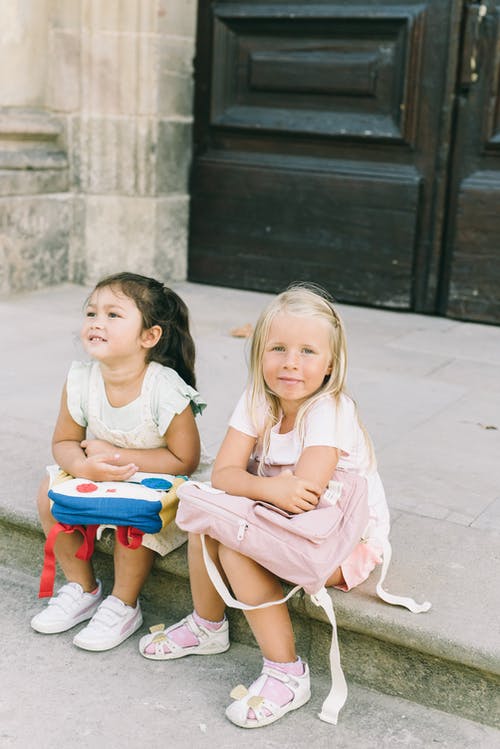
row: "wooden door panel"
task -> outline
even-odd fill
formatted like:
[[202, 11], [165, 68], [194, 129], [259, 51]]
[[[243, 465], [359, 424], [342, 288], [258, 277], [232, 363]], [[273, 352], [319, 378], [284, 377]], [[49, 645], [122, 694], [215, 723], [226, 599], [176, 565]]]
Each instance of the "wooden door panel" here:
[[[469, 58], [464, 60], [464, 65], [469, 64], [469, 68], [462, 71], [462, 88], [459, 99], [456, 142], [451, 179], [450, 221], [448, 251], [448, 280], [445, 272], [447, 304], [443, 310], [446, 314], [456, 317], [487, 322], [500, 322], [500, 77], [500, 5], [490, 2], [484, 6], [488, 14], [481, 19], [477, 17], [481, 6], [473, 4], [469, 10], [474, 22], [475, 40], [468, 39]], [[474, 61], [472, 72], [469, 63], [471, 54]]]
[[198, 161], [195, 178], [196, 190], [192, 197], [193, 211], [201, 216], [193, 226], [191, 241], [193, 246], [204, 246], [197, 263], [197, 278], [214, 273], [222, 284], [274, 291], [295, 279], [320, 281], [335, 290], [335, 294], [345, 301], [380, 304], [395, 307], [407, 307], [411, 296], [412, 267], [420, 180], [414, 169], [354, 171], [351, 164], [323, 164], [323, 171], [315, 171], [307, 161], [288, 163], [285, 169], [281, 163], [261, 165], [207, 158]]
[[293, 17], [285, 17], [280, 6], [257, 7], [245, 4], [217, 5], [214, 10], [214, 61], [212, 77], [211, 125], [250, 129], [326, 135], [336, 138], [362, 136], [368, 140], [385, 138], [412, 143], [414, 138], [424, 9], [400, 6], [396, 9], [380, 7], [367, 18], [367, 7], [344, 8], [337, 6], [326, 6], [312, 19], [310, 7], [301, 4]]
[[439, 141], [451, 118], [443, 111], [451, 85], [447, 69], [450, 30], [455, 11], [461, 0], [384, 0], [347, 0], [311, 2], [200, 0], [196, 66], [195, 137], [191, 187], [189, 278], [194, 281], [277, 291], [296, 279], [324, 283], [339, 301], [427, 311], [435, 306], [435, 281], [428, 283], [437, 264], [430, 236], [436, 217], [441, 221], [442, 172], [446, 166], [446, 150]]
[[500, 235], [500, 175], [495, 172], [478, 172], [462, 182], [456, 217], [457, 226], [456, 240], [453, 253], [453, 267], [449, 292], [448, 313], [455, 317], [490, 322], [500, 322], [500, 253], [499, 249]]

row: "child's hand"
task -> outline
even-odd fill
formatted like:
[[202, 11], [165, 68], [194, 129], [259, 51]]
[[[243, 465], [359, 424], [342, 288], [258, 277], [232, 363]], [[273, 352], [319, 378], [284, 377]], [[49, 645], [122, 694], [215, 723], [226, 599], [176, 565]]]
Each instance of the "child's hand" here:
[[125, 465], [116, 465], [121, 458], [118, 452], [113, 455], [106, 454], [97, 454], [87, 458], [84, 467], [84, 474], [82, 477], [90, 479], [94, 481], [126, 481], [132, 477], [138, 470], [138, 466], [132, 463]]
[[117, 452], [116, 447], [111, 443], [104, 440], [94, 439], [85, 439], [80, 443], [80, 447], [85, 451], [87, 457], [90, 458], [99, 455], [103, 456], [106, 455], [111, 459]]
[[276, 506], [290, 513], [296, 514], [312, 510], [318, 503], [322, 491], [321, 487], [312, 481], [295, 476], [288, 468], [277, 476], [269, 478], [269, 482], [272, 482], [272, 503]]

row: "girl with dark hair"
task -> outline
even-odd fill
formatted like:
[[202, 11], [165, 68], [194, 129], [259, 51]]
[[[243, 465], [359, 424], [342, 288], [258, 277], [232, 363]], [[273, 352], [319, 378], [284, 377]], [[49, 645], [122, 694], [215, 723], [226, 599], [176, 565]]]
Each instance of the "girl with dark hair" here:
[[[72, 363], [63, 390], [59, 414], [53, 437], [53, 455], [59, 465], [49, 467], [49, 476], [40, 487], [38, 505], [42, 526], [47, 536], [56, 521], [51, 513], [48, 495], [49, 482], [61, 472], [93, 481], [127, 481], [138, 471], [188, 475], [197, 468], [200, 455], [200, 443], [195, 417], [206, 406], [195, 388], [194, 361], [195, 355], [187, 307], [177, 294], [157, 280], [132, 273], [120, 273], [100, 280], [88, 299], [81, 334], [82, 345], [92, 361]], [[74, 644], [89, 651], [107, 650], [120, 644], [142, 625], [142, 617], [138, 596], [151, 568], [155, 552], [166, 554], [184, 540], [173, 523], [158, 534], [144, 534], [142, 546], [134, 550], [115, 542], [114, 554], [115, 576], [112, 594], [104, 599], [101, 583], [96, 580], [91, 562], [79, 559], [75, 554], [81, 542], [78, 534], [59, 534], [56, 544], [56, 556], [68, 581], [30, 623], [34, 630], [47, 634], [63, 632], [86, 620], [91, 620], [74, 638]]]

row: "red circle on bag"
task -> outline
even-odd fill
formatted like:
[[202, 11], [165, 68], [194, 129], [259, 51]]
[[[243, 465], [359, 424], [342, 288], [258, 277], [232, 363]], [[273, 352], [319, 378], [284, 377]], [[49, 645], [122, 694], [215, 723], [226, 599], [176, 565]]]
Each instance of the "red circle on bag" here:
[[81, 483], [76, 486], [76, 490], [79, 492], [83, 493], [87, 493], [92, 492], [98, 489], [97, 485], [93, 483]]

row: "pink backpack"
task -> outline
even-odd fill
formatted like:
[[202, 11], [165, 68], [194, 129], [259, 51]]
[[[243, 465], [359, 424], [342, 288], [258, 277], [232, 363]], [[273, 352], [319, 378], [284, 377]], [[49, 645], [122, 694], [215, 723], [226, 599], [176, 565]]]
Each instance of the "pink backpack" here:
[[[323, 608], [332, 626], [332, 638], [330, 652], [331, 688], [318, 717], [326, 722], [336, 724], [339, 712], [347, 699], [347, 686], [340, 661], [336, 622], [331, 596], [325, 588], [325, 583], [331, 574], [349, 555], [359, 541], [368, 523], [367, 487], [365, 479], [353, 473], [337, 469], [319, 504], [314, 510], [293, 516], [267, 503], [228, 494], [202, 482], [189, 481], [178, 488], [179, 506], [176, 518], [177, 525], [183, 530], [201, 535], [204, 560], [209, 576], [227, 606], [244, 610], [264, 608], [285, 602], [301, 588], [310, 594], [314, 604]], [[206, 549], [205, 534], [255, 560], [284, 580], [296, 584], [284, 599], [251, 606], [240, 602], [232, 596]], [[387, 539], [381, 540], [383, 561], [377, 592], [380, 598], [390, 604], [403, 606], [415, 613], [427, 612], [432, 605], [428, 602], [418, 604], [412, 598], [390, 594], [382, 588], [391, 558], [391, 546]]]
[[[318, 506], [313, 511], [292, 515], [264, 502], [250, 500], [245, 497], [229, 495], [204, 483], [189, 481], [178, 488], [179, 506], [175, 522], [181, 529], [201, 535], [205, 565], [214, 585], [227, 605], [244, 610], [267, 607], [287, 600], [301, 588], [311, 595], [313, 602], [324, 609], [332, 626], [333, 633], [330, 654], [332, 687], [319, 716], [324, 721], [336, 724], [339, 712], [347, 697], [347, 687], [340, 662], [335, 615], [331, 598], [324, 585], [331, 574], [350, 554], [359, 541], [368, 521], [367, 488], [365, 479], [353, 473], [337, 470]], [[204, 538], [205, 534], [255, 560], [281, 578], [296, 585], [284, 599], [253, 606], [239, 602], [232, 596], [207, 552]]]

